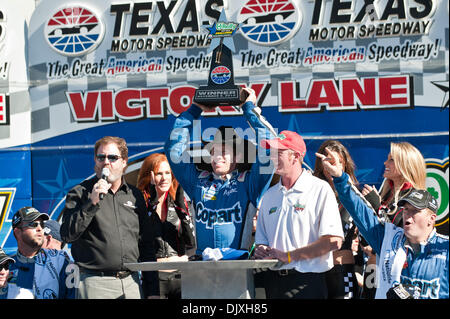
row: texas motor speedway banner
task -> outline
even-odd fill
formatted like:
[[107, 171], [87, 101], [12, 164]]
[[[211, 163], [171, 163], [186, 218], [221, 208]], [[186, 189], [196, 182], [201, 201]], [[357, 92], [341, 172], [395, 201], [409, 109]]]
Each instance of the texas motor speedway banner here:
[[[408, 141], [417, 147], [426, 158], [428, 169], [427, 187], [440, 202], [437, 225], [440, 232], [448, 234], [448, 123], [449, 44], [448, 1], [402, 0], [363, 1], [226, 0], [108, 1], [67, 1], [45, 0], [35, 8], [28, 27], [28, 60], [29, 94], [31, 102], [32, 176], [32, 202], [35, 207], [50, 214], [57, 220], [64, 205], [64, 196], [71, 187], [93, 174], [93, 145], [101, 136], [112, 135], [124, 137], [129, 144], [130, 160], [127, 178], [134, 182], [142, 160], [152, 152], [160, 152], [173, 124], [174, 118], [190, 106], [195, 89], [207, 82], [210, 61], [208, 29], [216, 21], [224, 8], [228, 19], [240, 23], [239, 29], [233, 39], [235, 47], [233, 58], [236, 84], [250, 86], [255, 89], [263, 114], [279, 132], [284, 129], [294, 130], [304, 136], [308, 150], [304, 163], [310, 168], [314, 168], [315, 152], [323, 141], [330, 138], [340, 139], [347, 146], [357, 165], [357, 176], [361, 184], [381, 185], [384, 166], [391, 142]], [[245, 129], [247, 125], [238, 109], [223, 107], [204, 115], [202, 129], [227, 125]], [[8, 245], [13, 245], [13, 239], [4, 239]]]

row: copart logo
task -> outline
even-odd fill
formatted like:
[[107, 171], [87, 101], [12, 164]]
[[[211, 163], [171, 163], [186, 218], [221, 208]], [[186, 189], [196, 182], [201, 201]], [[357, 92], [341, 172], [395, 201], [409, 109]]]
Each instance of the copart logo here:
[[298, 30], [302, 22], [302, 16], [300, 11], [297, 6], [295, 1], [287, 0], [250, 0], [243, 6], [238, 15], [238, 20], [240, 24], [241, 33], [249, 40], [260, 45], [275, 45], [290, 39]]
[[102, 23], [93, 12], [89, 9], [77, 6], [78, 7], [66, 7], [57, 11], [48, 21], [44, 29], [44, 34], [50, 47], [59, 53], [68, 56], [77, 56], [85, 54], [95, 49], [102, 39], [104, 32], [104, 28]]
[[201, 223], [205, 224], [207, 229], [213, 229], [213, 224], [221, 224], [242, 223], [241, 211], [240, 202], [236, 203], [233, 207], [229, 208], [224, 208], [219, 210], [215, 210], [209, 209], [204, 207], [203, 203], [199, 202], [197, 206], [197, 211], [196, 218], [197, 222], [201, 222]]

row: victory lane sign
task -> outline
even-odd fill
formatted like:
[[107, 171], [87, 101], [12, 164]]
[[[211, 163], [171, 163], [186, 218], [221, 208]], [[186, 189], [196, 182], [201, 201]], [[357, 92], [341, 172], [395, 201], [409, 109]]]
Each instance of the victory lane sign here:
[[232, 51], [234, 51], [234, 44], [232, 38], [238, 28], [239, 24], [232, 22], [226, 22], [226, 17], [223, 9], [218, 22], [208, 28], [211, 37], [213, 37], [210, 49], [213, 48], [213, 53], [208, 80], [208, 84], [197, 89], [194, 96], [194, 102], [210, 107], [223, 106], [234, 106], [239, 105], [244, 102], [246, 98], [245, 93], [240, 87], [234, 84], [234, 79], [232, 55]]

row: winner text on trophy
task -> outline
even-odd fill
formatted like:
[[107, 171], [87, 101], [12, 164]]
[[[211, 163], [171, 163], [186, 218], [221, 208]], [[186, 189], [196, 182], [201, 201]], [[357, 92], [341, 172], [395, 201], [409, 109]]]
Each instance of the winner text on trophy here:
[[237, 106], [244, 102], [246, 98], [246, 92], [241, 90], [241, 87], [234, 84], [233, 58], [232, 53], [234, 50], [234, 45], [232, 37], [238, 29], [239, 23], [230, 22], [226, 21], [226, 17], [223, 9], [218, 21], [208, 28], [210, 35], [213, 39], [210, 44], [213, 51], [207, 86], [201, 86], [195, 91], [194, 102], [210, 107], [223, 106]]

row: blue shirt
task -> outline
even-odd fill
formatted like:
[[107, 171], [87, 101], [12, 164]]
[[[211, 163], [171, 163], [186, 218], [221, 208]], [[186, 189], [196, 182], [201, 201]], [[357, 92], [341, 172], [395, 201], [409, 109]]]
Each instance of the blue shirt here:
[[[186, 152], [187, 147], [194, 120], [200, 117], [202, 110], [194, 104], [189, 109], [181, 114], [176, 120], [171, 135], [165, 145], [165, 152], [173, 172], [178, 181], [194, 203], [195, 211], [197, 246], [197, 253], [201, 253], [206, 248], [222, 248], [245, 249], [249, 247], [241, 247], [245, 241], [244, 234], [251, 234], [251, 218], [247, 216], [250, 204], [255, 208], [263, 193], [267, 190], [273, 175], [273, 171], [268, 155], [263, 165], [260, 160], [260, 156], [266, 155], [265, 150], [261, 149], [255, 161], [252, 165], [251, 170], [240, 173], [236, 171], [232, 172], [227, 180], [223, 180], [212, 173], [198, 170]], [[273, 138], [270, 132], [252, 110], [256, 106], [251, 102], [245, 102], [242, 108], [246, 119], [255, 130], [258, 144], [262, 138]]]
[[0, 288], [0, 300], [5, 299], [7, 299], [8, 291], [8, 284], [5, 285], [7, 286]]
[[[33, 290], [33, 284], [35, 269], [35, 258], [29, 258], [22, 256], [18, 251], [17, 254], [11, 257], [15, 260], [15, 263], [11, 263], [10, 268], [11, 277], [10, 282], [15, 284], [19, 287], [27, 289], [34, 293]], [[73, 299], [75, 296], [75, 288], [71, 288], [67, 287], [66, 280], [67, 276], [66, 269], [70, 262], [70, 259], [64, 251], [65, 259], [64, 264], [59, 273], [59, 278], [57, 279], [59, 282], [59, 299]], [[52, 249], [44, 249], [45, 253], [56, 254], [58, 253], [63, 254], [63, 252]], [[52, 296], [47, 296], [51, 299], [52, 299]]]

